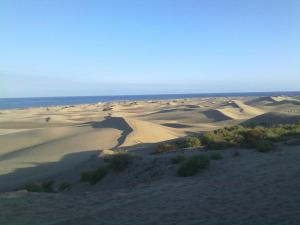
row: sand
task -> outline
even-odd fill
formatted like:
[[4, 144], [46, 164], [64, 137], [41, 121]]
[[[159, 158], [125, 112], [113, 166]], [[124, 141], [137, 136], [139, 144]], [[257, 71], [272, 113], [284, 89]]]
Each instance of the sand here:
[[[147, 219], [141, 224], [199, 224], [193, 222], [202, 220], [207, 224], [223, 224], [209, 217], [215, 206], [210, 197], [215, 195], [218, 201], [226, 206], [228, 201], [237, 204], [239, 196], [251, 187], [241, 183], [241, 179], [247, 183], [247, 179], [257, 179], [253, 171], [266, 168], [265, 161], [254, 162], [258, 156], [253, 153], [249, 160], [242, 163], [231, 159], [227, 161], [232, 167], [223, 162], [220, 168], [203, 178], [179, 180], [164, 157], [149, 154], [157, 143], [168, 141], [205, 131], [238, 124], [268, 123], [268, 124], [300, 122], [300, 107], [298, 99], [284, 96], [272, 97], [249, 97], [182, 99], [147, 101], [128, 101], [98, 104], [88, 104], [69, 106], [59, 106], [0, 111], [0, 191], [11, 191], [28, 182], [47, 179], [68, 180], [74, 187], [72, 192], [68, 193], [53, 194], [13, 192], [4, 196], [0, 202], [0, 211], [4, 210], [7, 215], [0, 215], [0, 224], [71, 224], [104, 224], [134, 224], [140, 224], [139, 218]], [[86, 169], [95, 167], [105, 154], [112, 154], [118, 150], [128, 150], [142, 156], [143, 160], [131, 168], [126, 174], [109, 176], [93, 188], [79, 183], [80, 172]], [[24, 221], [13, 217], [14, 213], [6, 211], [13, 205], [18, 204], [19, 214], [32, 200], [33, 204], [28, 211], [23, 213]], [[236, 209], [246, 212], [252, 200], [254, 203], [258, 195], [253, 199], [246, 199], [244, 208], [228, 207], [234, 216]], [[34, 212], [39, 213], [38, 204], [50, 204], [44, 208], [46, 213], [34, 221]], [[184, 221], [180, 212], [190, 214], [190, 221]], [[119, 218], [108, 217], [114, 210], [118, 210]], [[46, 221], [47, 216], [54, 214], [56, 222]], [[80, 205], [84, 206], [81, 213], [77, 216], [75, 212]], [[57, 202], [64, 202], [54, 210], [50, 207]], [[235, 188], [240, 185], [236, 198], [232, 198]], [[242, 224], [232, 218], [227, 224]], [[266, 180], [272, 172], [271, 168], [264, 176]], [[66, 208], [76, 203], [74, 211]], [[221, 217], [222, 206], [215, 213]], [[201, 201], [208, 205], [207, 209], [202, 208]], [[264, 224], [268, 224], [268, 220], [261, 218]], [[252, 161], [249, 167], [243, 163]], [[147, 207], [142, 203], [149, 199]], [[136, 207], [144, 209], [137, 213]], [[245, 213], [244, 219], [252, 215]], [[161, 219], [151, 218], [154, 214]], [[214, 176], [213, 180], [209, 180], [210, 175]], [[206, 188], [213, 189], [206, 193]], [[245, 172], [248, 177], [242, 178]], [[100, 214], [103, 220], [97, 219]], [[271, 160], [276, 161], [276, 155]], [[92, 209], [93, 203], [97, 208]], [[7, 209], [4, 204], [10, 205]], [[221, 190], [218, 185], [225, 188]], [[92, 198], [96, 194], [98, 198]]]

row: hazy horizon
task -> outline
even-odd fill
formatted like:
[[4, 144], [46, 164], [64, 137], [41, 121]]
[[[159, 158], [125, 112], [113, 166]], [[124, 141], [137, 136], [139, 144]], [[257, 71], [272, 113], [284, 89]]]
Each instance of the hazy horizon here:
[[281, 1], [257, 0], [242, 3], [231, 0], [201, 1], [190, 0], [186, 1], [115, 1], [104, 2], [100, 1], [26, 1], [22, 2], [5, 0], [0, 2], [0, 26], [1, 30], [0, 43], [0, 98], [71, 96], [95, 96], [205, 93], [264, 92], [298, 91], [300, 82], [300, 31], [299, 27], [300, 15], [300, 2], [296, 0]]

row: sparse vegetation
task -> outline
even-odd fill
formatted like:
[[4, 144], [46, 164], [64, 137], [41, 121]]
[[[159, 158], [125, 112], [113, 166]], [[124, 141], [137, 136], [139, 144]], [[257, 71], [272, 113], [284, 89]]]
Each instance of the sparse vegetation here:
[[240, 156], [240, 152], [239, 151], [235, 151], [233, 154], [233, 157], [239, 157]]
[[156, 154], [167, 152], [176, 150], [176, 146], [171, 144], [166, 143], [162, 143], [158, 145], [153, 153]]
[[239, 126], [227, 127], [213, 131], [205, 132], [201, 138], [203, 145], [209, 149], [224, 149], [234, 147], [257, 148], [258, 145], [262, 145], [261, 141], [268, 141], [268, 143], [273, 142], [281, 141], [290, 136], [300, 135], [300, 124], [292, 124], [287, 125], [278, 125], [271, 127], [261, 127], [263, 126], [249, 127]]
[[210, 159], [215, 160], [219, 160], [223, 158], [223, 157], [220, 153], [216, 152], [210, 154]]
[[87, 171], [81, 173], [81, 181], [83, 182], [87, 182], [92, 185], [96, 184], [98, 182], [107, 175], [107, 173], [111, 170], [118, 172], [120, 172], [124, 170], [128, 167], [132, 160], [134, 156], [126, 151], [120, 151], [115, 154], [111, 155], [108, 156], [104, 158], [104, 162], [106, 162], [106, 164], [99, 167], [95, 170]]
[[171, 163], [174, 164], [181, 163], [179, 162], [185, 161], [186, 157], [182, 155], [178, 155], [171, 158]]
[[262, 140], [256, 143], [256, 150], [260, 152], [267, 152], [271, 151], [275, 149], [275, 146], [271, 141], [267, 140]]
[[187, 160], [181, 164], [177, 172], [178, 175], [183, 177], [192, 176], [196, 174], [200, 171], [207, 168], [209, 166], [210, 162], [209, 156], [206, 154], [198, 154], [191, 157]]
[[63, 182], [59, 185], [58, 190], [59, 191], [66, 191], [71, 189], [71, 185], [70, 184], [66, 182]]
[[120, 172], [121, 171], [125, 170], [128, 166], [132, 160], [133, 159], [133, 155], [125, 151], [122, 151], [108, 157], [107, 160], [109, 163], [110, 168], [114, 171]]
[[49, 181], [39, 182], [35, 182], [29, 183], [24, 185], [21, 189], [24, 189], [30, 192], [55, 192], [53, 186], [54, 182], [51, 180]]
[[105, 177], [109, 170], [108, 166], [104, 165], [106, 166], [101, 166], [96, 169], [97, 170], [86, 171], [81, 173], [81, 181], [83, 182], [87, 182], [92, 185], [96, 184], [98, 182], [103, 178]]

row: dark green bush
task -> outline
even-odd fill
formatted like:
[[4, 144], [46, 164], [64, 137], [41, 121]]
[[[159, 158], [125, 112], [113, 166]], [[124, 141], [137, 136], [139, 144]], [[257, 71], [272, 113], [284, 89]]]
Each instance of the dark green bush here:
[[70, 184], [66, 182], [63, 182], [59, 185], [58, 190], [61, 191], [70, 190], [71, 189], [71, 185]]
[[196, 174], [200, 171], [208, 167], [210, 162], [209, 158], [207, 154], [199, 154], [193, 156], [181, 164], [177, 172], [178, 175], [183, 177], [192, 176]]
[[185, 160], [186, 159], [185, 156], [181, 155], [177, 155], [179, 156], [175, 156], [171, 158], [171, 162], [172, 164], [176, 164], [181, 162]]
[[86, 171], [81, 173], [81, 181], [83, 182], [87, 182], [92, 185], [96, 184], [98, 182], [103, 178], [104, 178], [106, 174], [107, 174], [109, 170], [108, 166], [100, 166], [102, 167], [98, 167], [96, 170]]
[[216, 152], [210, 154], [210, 159], [215, 160], [219, 160], [223, 158], [223, 157], [220, 153]]
[[167, 152], [176, 150], [176, 149], [175, 145], [169, 144], [167, 143], [163, 143], [158, 145], [153, 153], [156, 154]]
[[23, 189], [25, 189], [30, 192], [54, 192], [53, 186], [54, 182], [52, 180], [50, 181], [39, 182], [35, 182], [29, 183], [24, 185]]
[[233, 157], [239, 157], [240, 156], [240, 152], [239, 151], [235, 151], [233, 154]]
[[266, 140], [260, 140], [262, 141], [258, 141], [256, 144], [256, 150], [260, 152], [267, 152], [271, 151], [275, 149], [275, 145], [270, 141]]
[[238, 147], [255, 148], [262, 141], [273, 141], [271, 142], [286, 140], [290, 136], [300, 136], [300, 124], [289, 124], [287, 125], [278, 125], [271, 127], [264, 127], [260, 126], [250, 127], [237, 126], [227, 127], [213, 131], [209, 131], [204, 133], [201, 138], [201, 141], [204, 146], [209, 149], [224, 149], [232, 147]]

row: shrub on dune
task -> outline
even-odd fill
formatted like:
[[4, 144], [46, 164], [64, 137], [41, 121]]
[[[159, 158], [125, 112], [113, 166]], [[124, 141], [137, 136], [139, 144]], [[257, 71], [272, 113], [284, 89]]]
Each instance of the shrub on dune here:
[[175, 145], [170, 144], [166, 143], [161, 143], [163, 144], [159, 144], [156, 148], [153, 153], [156, 154], [167, 152], [176, 150], [176, 149]]
[[187, 137], [185, 140], [185, 147], [188, 148], [195, 148], [201, 146], [201, 142], [198, 137], [194, 137], [195, 136], [191, 137]]
[[107, 160], [109, 163], [110, 168], [114, 171], [115, 171], [119, 172], [124, 170], [128, 167], [131, 162], [133, 158], [133, 155], [129, 153], [124, 151], [125, 152], [119, 152], [115, 154], [108, 157]]
[[186, 159], [185, 156], [181, 155], [177, 155], [179, 156], [175, 156], [171, 158], [171, 162], [172, 164], [176, 164], [181, 162], [185, 160]]
[[50, 181], [38, 182], [34, 182], [23, 185], [25, 186], [22, 188], [30, 192], [54, 192], [53, 186], [54, 182], [51, 180]]
[[104, 166], [99, 167], [95, 170], [87, 171], [81, 173], [81, 181], [83, 182], [87, 182], [92, 185], [96, 184], [97, 183], [103, 178], [105, 177], [109, 170], [109, 169], [106, 165]]
[[258, 141], [256, 144], [256, 150], [260, 152], [267, 152], [271, 151], [275, 149], [275, 145], [270, 141], [266, 140], [260, 140], [262, 141]]
[[200, 171], [204, 169], [208, 168], [208, 167], [210, 163], [209, 156], [206, 154], [199, 154], [193, 156], [186, 161], [181, 164], [177, 172], [178, 175], [183, 177], [192, 176], [196, 174]]
[[219, 160], [223, 158], [223, 157], [220, 153], [216, 152], [215, 153], [211, 153], [210, 155], [210, 159], [215, 160]]

